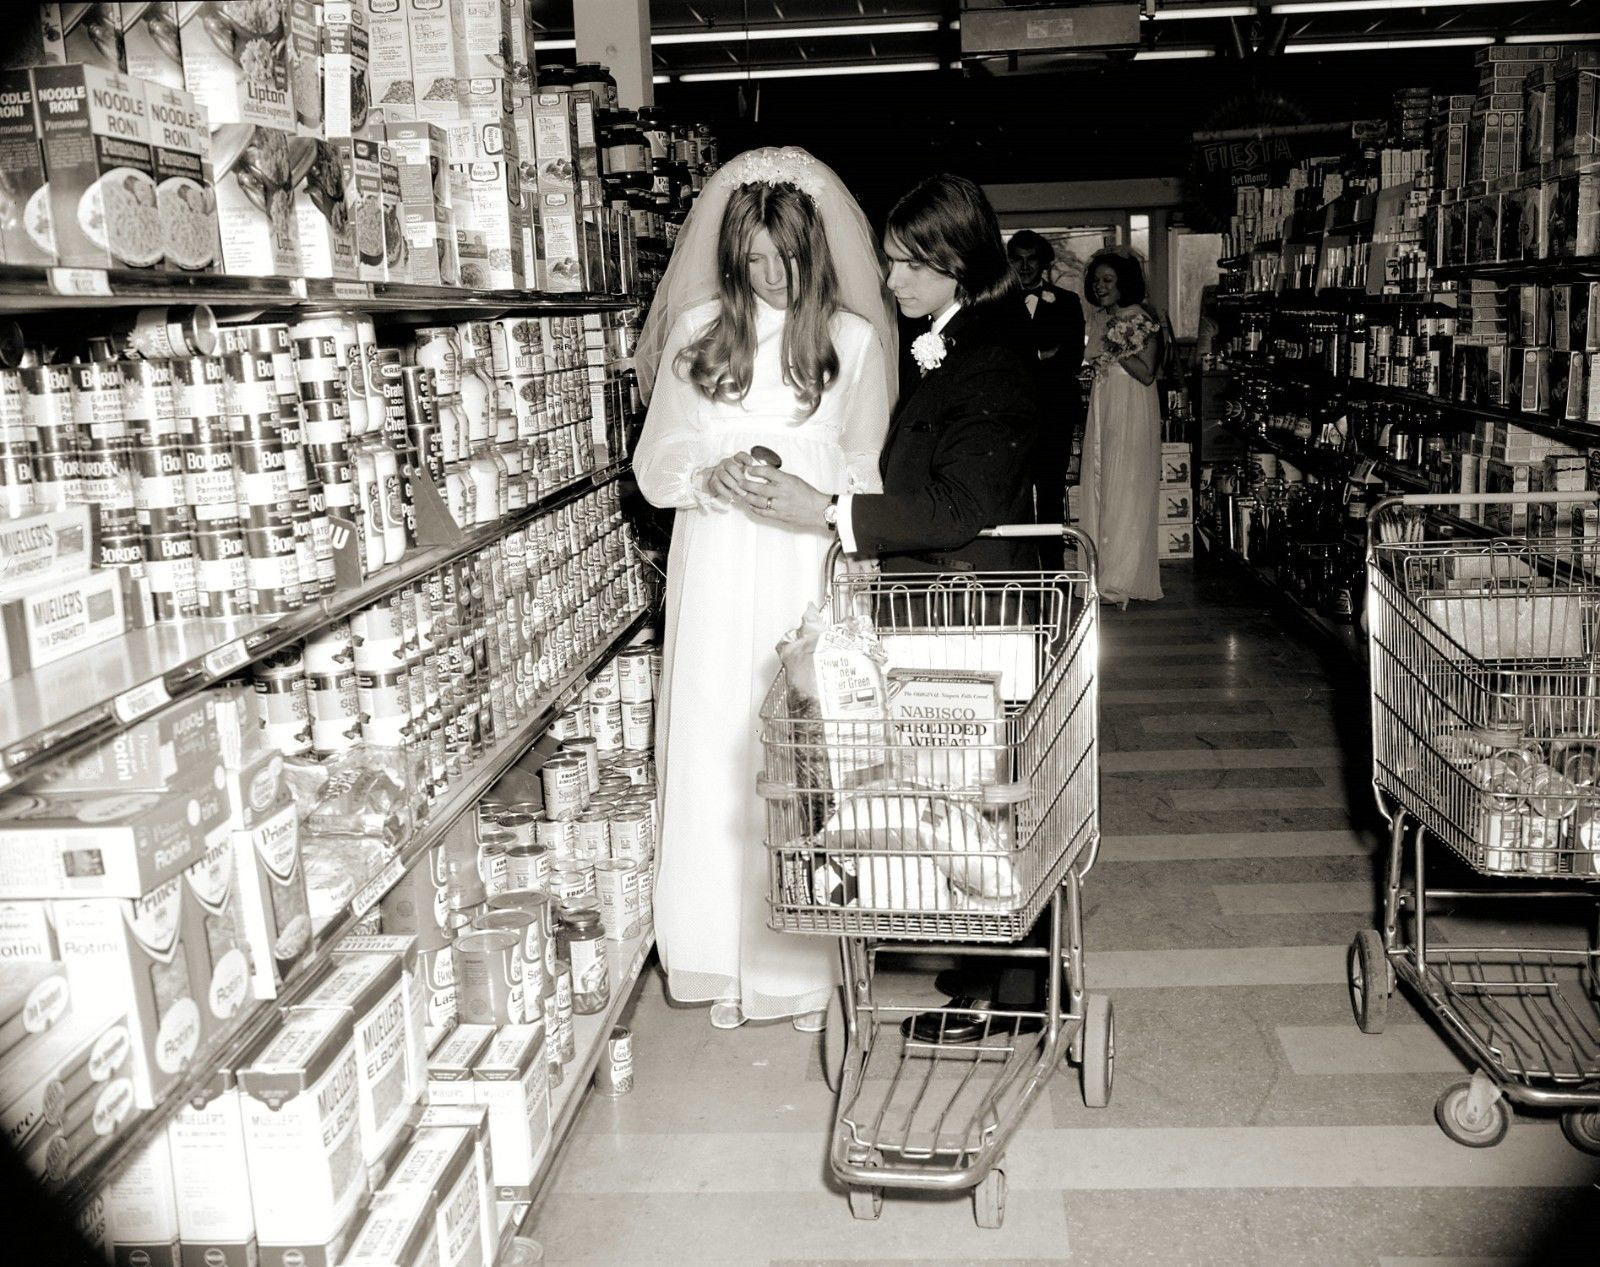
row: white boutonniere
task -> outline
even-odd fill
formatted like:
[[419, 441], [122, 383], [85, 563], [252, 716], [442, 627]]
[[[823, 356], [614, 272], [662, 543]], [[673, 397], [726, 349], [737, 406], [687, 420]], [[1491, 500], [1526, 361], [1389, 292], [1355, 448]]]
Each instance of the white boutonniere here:
[[947, 355], [948, 346], [942, 335], [933, 331], [928, 331], [917, 337], [912, 344], [912, 356], [924, 374], [939, 367]]
[[1049, 288], [1041, 290], [1039, 297], [1043, 303], [1055, 303], [1054, 292]]

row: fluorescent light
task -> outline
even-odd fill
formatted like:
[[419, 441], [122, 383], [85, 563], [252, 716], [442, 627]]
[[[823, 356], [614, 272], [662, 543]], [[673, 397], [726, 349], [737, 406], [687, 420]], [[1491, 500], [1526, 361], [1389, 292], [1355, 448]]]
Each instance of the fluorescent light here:
[[904, 21], [806, 26], [716, 27], [701, 30], [653, 32], [650, 41], [655, 45], [713, 43], [770, 40], [883, 35], [938, 32], [942, 25], [936, 20]]
[[878, 74], [933, 71], [940, 69], [940, 63], [933, 61], [858, 63], [779, 68], [766, 68], [712, 72], [697, 72], [685, 73], [678, 76], [679, 82], [708, 82], [774, 78], [816, 77], [841, 75]]
[[1587, 42], [1600, 40], [1600, 31], [1591, 33], [1539, 34], [1505, 36], [1505, 44], [1553, 44], [1577, 42]]
[[569, 38], [548, 40], [536, 38], [533, 46], [535, 51], [542, 50], [573, 50], [577, 47], [575, 38]]
[[1285, 0], [1271, 5], [1270, 12], [1274, 14], [1295, 13], [1326, 13], [1492, 5], [1519, 3], [1538, 3], [1542, 0]]
[[670, 83], [672, 77], [667, 74], [654, 74], [652, 82], [657, 85]]
[[1170, 20], [1190, 20], [1213, 19], [1255, 16], [1258, 11], [1255, 5], [1219, 5], [1211, 6], [1160, 8], [1147, 16], [1157, 21]]
[[1495, 42], [1493, 37], [1461, 37], [1329, 42], [1317, 43], [1291, 43], [1285, 45], [1283, 52], [1287, 54], [1312, 54], [1336, 52], [1375, 51], [1421, 48], [1488, 46]]
[[1134, 61], [1168, 60], [1210, 58], [1215, 56], [1215, 50], [1210, 48], [1193, 47], [1150, 50], [1141, 50], [1135, 53]]

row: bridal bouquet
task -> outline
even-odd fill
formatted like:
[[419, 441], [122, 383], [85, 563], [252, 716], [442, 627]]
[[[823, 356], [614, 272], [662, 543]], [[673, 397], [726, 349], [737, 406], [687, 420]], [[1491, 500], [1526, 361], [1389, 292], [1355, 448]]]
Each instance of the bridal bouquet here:
[[1160, 324], [1142, 309], [1136, 308], [1109, 319], [1103, 335], [1103, 350], [1085, 363], [1083, 375], [1097, 381], [1105, 377], [1111, 366], [1145, 348], [1160, 331]]

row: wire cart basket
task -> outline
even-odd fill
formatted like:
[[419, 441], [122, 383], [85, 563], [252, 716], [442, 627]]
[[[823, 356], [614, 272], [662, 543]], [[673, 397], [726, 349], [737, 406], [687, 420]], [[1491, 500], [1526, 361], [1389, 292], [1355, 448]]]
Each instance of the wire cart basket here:
[[[1507, 1101], [1561, 1112], [1562, 1130], [1576, 1148], [1600, 1154], [1600, 901], [1591, 887], [1600, 881], [1600, 551], [1592, 515], [1597, 494], [1410, 495], [1382, 501], [1369, 518], [1368, 609], [1375, 789], [1390, 829], [1382, 929], [1361, 931], [1351, 946], [1348, 964], [1352, 1006], [1362, 1031], [1380, 1033], [1397, 979], [1407, 985], [1477, 1071], [1442, 1094], [1434, 1113], [1445, 1134], [1465, 1145], [1487, 1148], [1503, 1140], [1511, 1122]], [[1462, 945], [1429, 925], [1430, 903], [1472, 904], [1491, 899], [1538, 903], [1586, 901], [1587, 946]], [[1467, 887], [1432, 887], [1425, 872], [1428, 841], [1438, 841], [1482, 880]], [[1459, 509], [1479, 522], [1449, 526], [1477, 534], [1439, 538], [1445, 508]], [[1551, 940], [1532, 931], [1494, 941]]]
[[[1099, 845], [1098, 622], [1092, 546], [1080, 533], [1064, 530], [1079, 568], [1060, 572], [831, 575], [828, 600], [834, 619], [869, 616], [886, 656], [891, 697], [900, 670], [925, 683], [949, 683], [954, 696], [987, 691], [999, 707], [927, 711], [892, 700], [888, 720], [818, 716], [801, 702], [781, 669], [760, 711], [766, 768], [758, 789], [767, 802], [770, 924], [775, 930], [840, 938], [843, 986], [827, 1013], [824, 1070], [837, 1099], [829, 1160], [857, 1218], [877, 1218], [885, 1188], [955, 1191], [973, 1187], [977, 1223], [998, 1228], [1004, 1218], [1004, 1150], [1038, 1092], [1067, 1057], [1081, 1065], [1085, 1102], [1096, 1107], [1109, 1103], [1115, 1053], [1111, 1001], [1085, 990], [1081, 890]], [[913, 952], [1053, 963], [1036, 1010], [979, 1007], [976, 1040], [957, 1042], [953, 1023], [974, 1010], [933, 1009], [897, 993], [879, 971], [880, 956]], [[991, 530], [987, 535], [1056, 537], [1062, 527], [1026, 525]], [[1048, 944], [1018, 945], [1048, 906]]]

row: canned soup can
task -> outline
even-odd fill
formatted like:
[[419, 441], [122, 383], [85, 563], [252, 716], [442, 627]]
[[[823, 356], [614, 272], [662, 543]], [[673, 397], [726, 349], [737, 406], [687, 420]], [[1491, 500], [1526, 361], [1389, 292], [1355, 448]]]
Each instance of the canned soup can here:
[[521, 1012], [520, 1023], [536, 1023], [543, 1018], [543, 1002], [546, 992], [545, 950], [538, 918], [532, 911], [516, 908], [490, 909], [473, 921], [473, 929], [480, 931], [500, 931], [512, 933], [518, 940], [516, 959], [520, 986], [519, 997]]
[[451, 946], [458, 1018], [462, 1023], [499, 1025], [517, 1023], [517, 1017], [513, 1015], [513, 990], [519, 983], [516, 970], [521, 942], [516, 934], [507, 930], [496, 929], [488, 931], [470, 931], [458, 935]]
[[606, 1049], [596, 1067], [594, 1086], [597, 1093], [608, 1096], [617, 1097], [630, 1093], [634, 1087], [633, 1037], [630, 1029], [618, 1025], [612, 1029], [606, 1043]]

